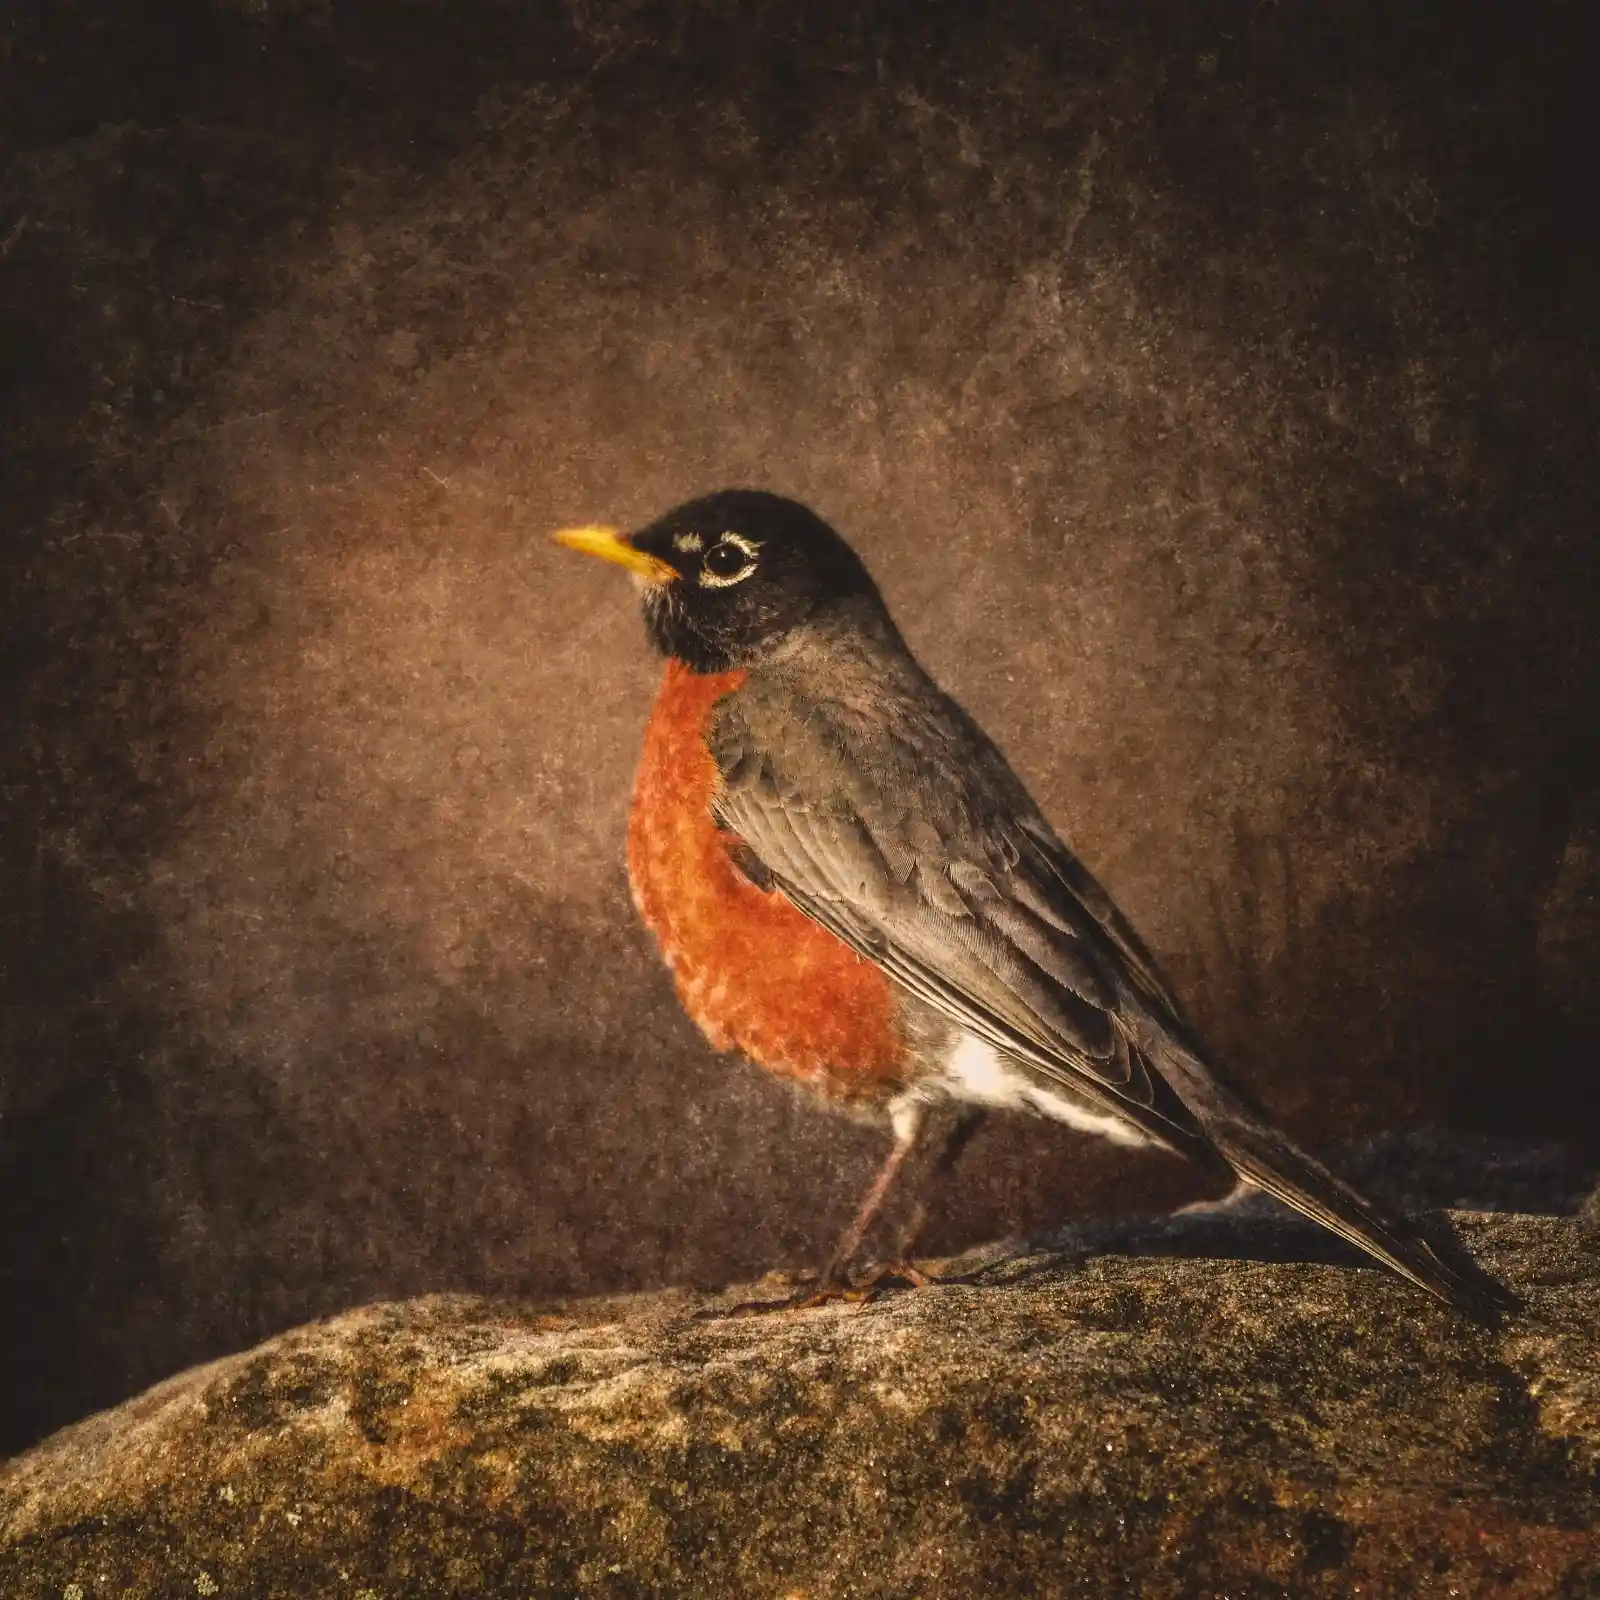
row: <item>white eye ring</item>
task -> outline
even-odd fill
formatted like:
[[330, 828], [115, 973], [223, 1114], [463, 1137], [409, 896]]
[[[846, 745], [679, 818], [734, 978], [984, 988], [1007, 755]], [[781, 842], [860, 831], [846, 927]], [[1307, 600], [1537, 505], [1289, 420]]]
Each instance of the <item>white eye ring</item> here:
[[728, 575], [720, 575], [713, 572], [703, 562], [699, 574], [700, 585], [711, 588], [729, 587], [745, 580], [756, 570], [758, 545], [741, 535], [725, 531], [707, 556], [724, 547], [731, 547], [741, 552], [746, 559], [746, 564], [740, 569]]

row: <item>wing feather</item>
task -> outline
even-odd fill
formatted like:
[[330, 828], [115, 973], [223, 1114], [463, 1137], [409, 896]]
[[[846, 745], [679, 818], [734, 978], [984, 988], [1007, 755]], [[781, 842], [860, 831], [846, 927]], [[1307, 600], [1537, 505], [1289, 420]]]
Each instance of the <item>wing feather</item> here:
[[875, 800], [847, 743], [813, 716], [785, 720], [785, 738], [764, 742], [743, 718], [737, 696], [719, 706], [712, 742], [721, 780], [714, 808], [717, 821], [753, 853], [770, 884], [926, 1004], [1014, 1060], [1186, 1151], [1194, 1143], [1189, 1120], [1170, 1096], [1162, 1093], [1116, 1020], [1118, 951], [1041, 850], [982, 827], [983, 798], [967, 796], [951, 815], [930, 819]]

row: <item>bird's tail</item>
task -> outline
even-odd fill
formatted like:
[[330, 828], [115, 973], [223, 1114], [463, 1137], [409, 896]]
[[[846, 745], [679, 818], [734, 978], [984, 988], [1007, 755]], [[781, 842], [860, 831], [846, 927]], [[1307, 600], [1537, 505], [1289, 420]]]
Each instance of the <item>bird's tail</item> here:
[[1240, 1176], [1377, 1259], [1408, 1280], [1479, 1321], [1492, 1326], [1521, 1305], [1515, 1295], [1475, 1263], [1464, 1249], [1452, 1250], [1448, 1260], [1412, 1224], [1381, 1209], [1274, 1128], [1240, 1094], [1223, 1084], [1195, 1052], [1164, 1029], [1152, 1029], [1138, 1041], [1220, 1153]]

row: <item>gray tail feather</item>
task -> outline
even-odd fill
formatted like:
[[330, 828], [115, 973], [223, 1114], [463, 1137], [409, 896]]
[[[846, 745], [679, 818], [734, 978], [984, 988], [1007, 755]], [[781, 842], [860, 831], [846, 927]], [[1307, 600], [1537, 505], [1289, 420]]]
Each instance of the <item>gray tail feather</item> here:
[[1280, 1201], [1353, 1244], [1416, 1285], [1490, 1327], [1522, 1304], [1515, 1295], [1480, 1267], [1459, 1245], [1444, 1255], [1410, 1223], [1382, 1210], [1272, 1127], [1241, 1096], [1221, 1083], [1197, 1055], [1164, 1033], [1138, 1041], [1226, 1161], [1243, 1177]]

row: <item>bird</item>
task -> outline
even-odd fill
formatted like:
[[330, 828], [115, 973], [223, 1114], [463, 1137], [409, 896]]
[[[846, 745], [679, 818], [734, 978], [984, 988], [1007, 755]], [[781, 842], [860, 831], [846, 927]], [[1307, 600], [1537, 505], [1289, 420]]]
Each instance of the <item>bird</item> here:
[[[633, 900], [671, 972], [683, 1007], [711, 1045], [803, 1085], [838, 1110], [888, 1123], [892, 1147], [815, 1282], [793, 1304], [857, 1297], [887, 1271], [918, 1286], [932, 1281], [909, 1260], [931, 1186], [944, 1178], [983, 1117], [996, 1110], [1040, 1116], [1127, 1146], [1158, 1146], [1287, 1204], [1437, 1298], [1491, 1325], [1519, 1302], [1462, 1249], [1439, 1250], [1415, 1223], [1373, 1202], [1290, 1139], [1211, 1055], [1130, 920], [1061, 839], [993, 741], [911, 654], [864, 562], [841, 534], [803, 503], [763, 490], [734, 487], [689, 499], [632, 533], [601, 523], [559, 529], [558, 543], [622, 567], [638, 587], [646, 634], [665, 667], [643, 738], [627, 825], [627, 861]], [[902, 1189], [919, 1197], [878, 1275], [855, 1271], [864, 1239]]]

